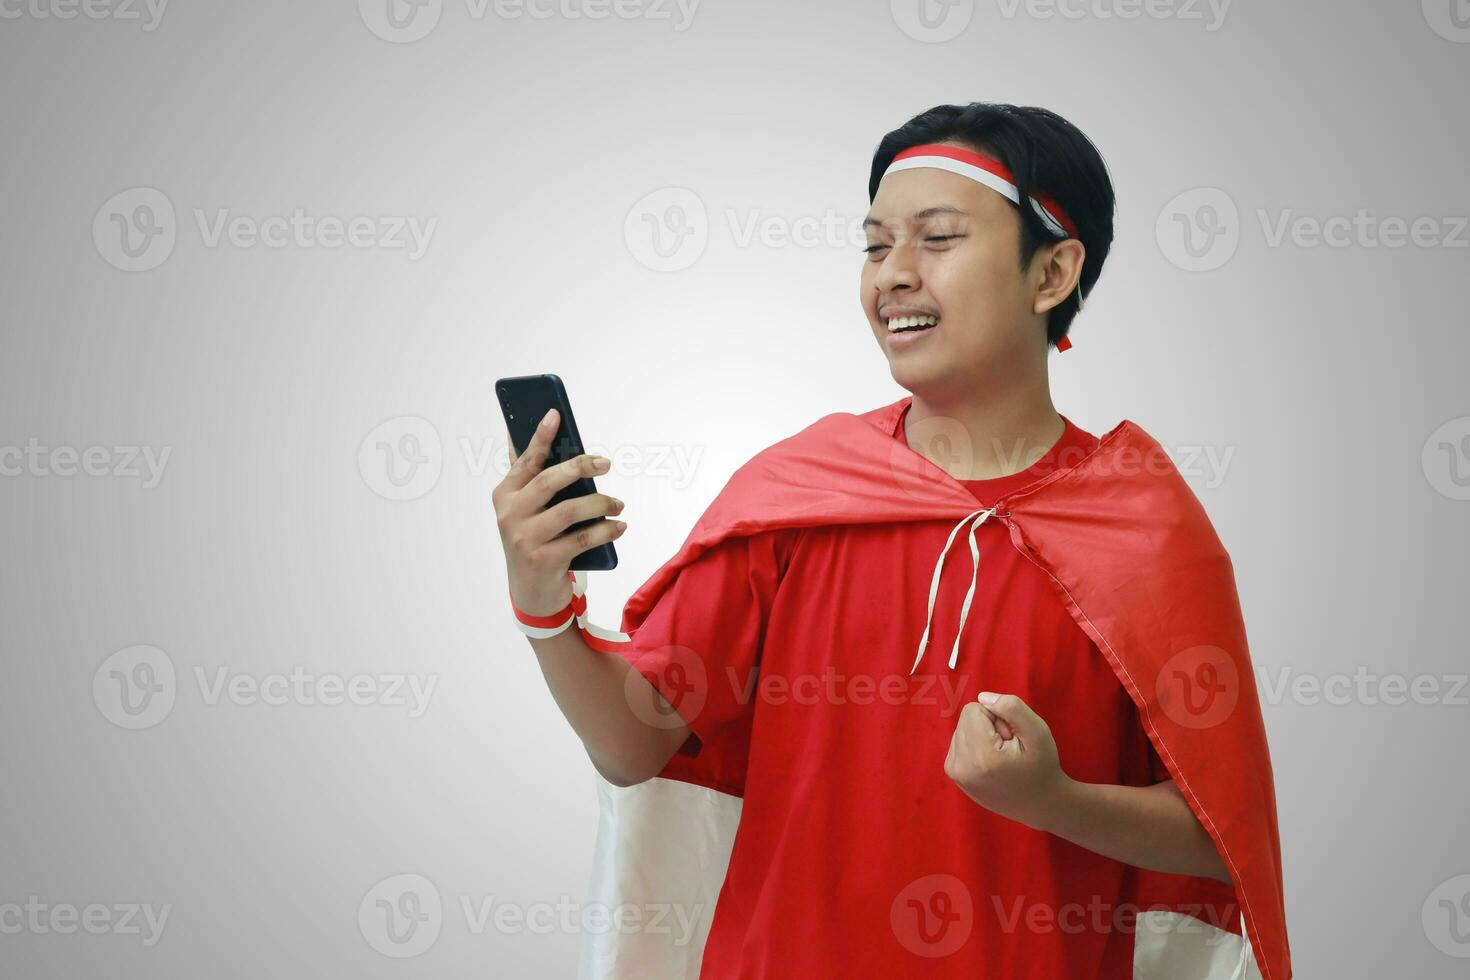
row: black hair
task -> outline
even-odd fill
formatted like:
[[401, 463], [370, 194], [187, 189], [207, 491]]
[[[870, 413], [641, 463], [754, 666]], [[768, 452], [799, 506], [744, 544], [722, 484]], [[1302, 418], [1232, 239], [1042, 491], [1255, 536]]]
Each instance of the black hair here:
[[[922, 112], [883, 137], [873, 157], [869, 186], [870, 203], [876, 196], [879, 183], [896, 154], [915, 145], [954, 141], [998, 159], [1013, 173], [1021, 200], [1037, 192], [1051, 196], [1071, 219], [1086, 253], [1079, 281], [1082, 295], [1090, 297], [1113, 240], [1114, 192], [1104, 161], [1092, 142], [1070, 122], [1045, 108], [974, 102], [967, 105], [941, 105]], [[1021, 227], [1020, 263], [1023, 270], [1041, 245], [1064, 240], [1049, 230], [1031, 207], [1020, 207]], [[1048, 313], [1047, 340], [1052, 345], [1066, 335], [1081, 303], [1076, 289]]]

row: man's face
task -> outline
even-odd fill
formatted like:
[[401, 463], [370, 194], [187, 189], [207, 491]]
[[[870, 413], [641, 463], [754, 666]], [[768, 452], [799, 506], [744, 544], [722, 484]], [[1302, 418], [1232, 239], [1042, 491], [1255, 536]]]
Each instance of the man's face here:
[[[1034, 310], [1035, 285], [1019, 265], [1020, 215], [1003, 195], [966, 177], [933, 168], [915, 168], [884, 176], [867, 217], [881, 223], [865, 225], [868, 249], [861, 274], [861, 301], [876, 339], [887, 357], [894, 380], [913, 393], [953, 396], [982, 385], [1004, 383], [1008, 364], [1012, 370], [1039, 344], [1044, 355], [1045, 339]], [[916, 310], [939, 315], [938, 324], [930, 329], [891, 335], [887, 323], [897, 312]]]

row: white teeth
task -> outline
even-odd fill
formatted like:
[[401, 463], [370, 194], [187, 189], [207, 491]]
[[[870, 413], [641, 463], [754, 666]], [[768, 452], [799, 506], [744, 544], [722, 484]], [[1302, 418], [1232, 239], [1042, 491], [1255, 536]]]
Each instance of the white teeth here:
[[888, 321], [887, 328], [891, 333], [898, 330], [923, 324], [931, 326], [937, 324], [938, 317], [930, 315], [912, 316], [892, 318]]

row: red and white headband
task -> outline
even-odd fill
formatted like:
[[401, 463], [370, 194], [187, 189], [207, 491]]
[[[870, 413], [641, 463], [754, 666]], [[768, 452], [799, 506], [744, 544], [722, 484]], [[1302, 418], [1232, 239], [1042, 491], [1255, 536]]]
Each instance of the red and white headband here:
[[[1004, 195], [1014, 204], [1019, 205], [1020, 199], [1013, 173], [999, 161], [966, 148], [940, 144], [923, 144], [906, 149], [896, 155], [885, 172], [885, 176], [895, 172], [924, 167], [942, 169], [977, 181]], [[1052, 197], [1042, 192], [1034, 192], [1029, 198], [1031, 205], [1046, 227], [1055, 234], [1076, 237], [1076, 227]]]
[[[1012, 172], [998, 160], [966, 148], [940, 144], [922, 144], [904, 150], [897, 154], [885, 171], [884, 176], [895, 172], [918, 168], [936, 168], [970, 178], [1000, 193], [1019, 207], [1020, 197]], [[1076, 226], [1053, 198], [1038, 190], [1029, 196], [1030, 204], [1045, 226], [1055, 234], [1076, 238]], [[1058, 351], [1065, 351], [1072, 346], [1070, 339], [1064, 336], [1056, 344]], [[1078, 282], [1079, 310], [1082, 304], [1081, 286]]]

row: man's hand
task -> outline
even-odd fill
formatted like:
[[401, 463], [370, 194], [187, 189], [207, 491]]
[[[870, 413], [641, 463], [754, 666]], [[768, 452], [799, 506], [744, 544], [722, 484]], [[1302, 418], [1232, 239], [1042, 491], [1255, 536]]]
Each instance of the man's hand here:
[[1060, 766], [1056, 745], [1047, 723], [1017, 696], [981, 692], [977, 701], [966, 704], [961, 710], [944, 764], [944, 771], [972, 801], [994, 812], [1037, 829], [1045, 829], [1070, 781]]
[[944, 766], [945, 773], [977, 804], [1032, 828], [1048, 832], [1110, 858], [1145, 869], [1214, 878], [1229, 885], [1232, 879], [1211, 839], [1171, 779], [1143, 787], [1078, 782], [1067, 776], [1060, 766], [1056, 744], [1045, 721], [1018, 697], [981, 692], [978, 702], [967, 704], [961, 711]]
[[[509, 592], [516, 606], [530, 615], [549, 615], [562, 609], [571, 599], [572, 587], [567, 575], [571, 560], [587, 549], [618, 538], [626, 528], [626, 522], [604, 519], [607, 515], [622, 513], [623, 502], [603, 493], [588, 494], [546, 507], [553, 494], [582, 477], [602, 475], [611, 467], [608, 458], [584, 454], [545, 468], [560, 414], [552, 408], [537, 427], [524, 456], [518, 456], [511, 446], [511, 466], [505, 477], [491, 494], [506, 557]], [[569, 532], [570, 525], [591, 518], [604, 518], [596, 523]]]

